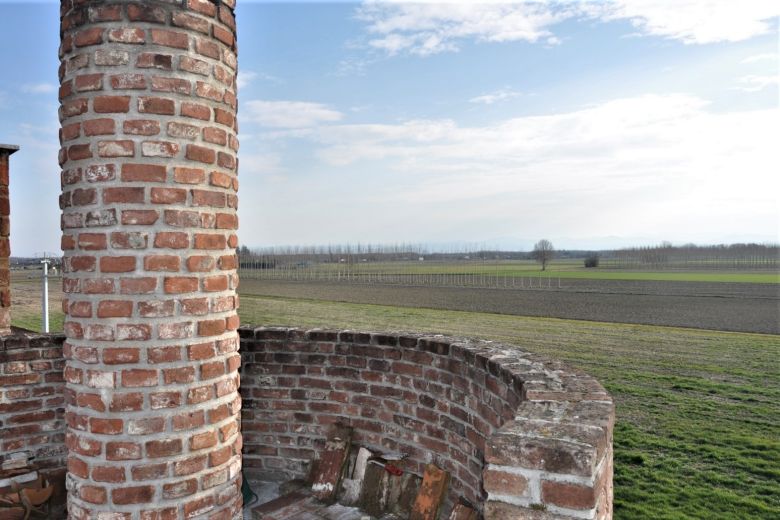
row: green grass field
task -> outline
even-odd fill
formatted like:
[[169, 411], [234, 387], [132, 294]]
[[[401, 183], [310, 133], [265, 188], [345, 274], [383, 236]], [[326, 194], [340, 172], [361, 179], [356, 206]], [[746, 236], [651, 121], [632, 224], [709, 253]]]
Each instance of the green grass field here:
[[240, 314], [244, 323], [383, 330], [426, 331], [499, 340], [566, 361], [598, 378], [613, 395], [618, 409], [615, 436], [615, 517], [619, 519], [679, 519], [690, 518], [745, 519], [780, 519], [780, 336], [732, 333], [658, 327], [520, 317], [473, 313], [248, 296], [242, 297]]

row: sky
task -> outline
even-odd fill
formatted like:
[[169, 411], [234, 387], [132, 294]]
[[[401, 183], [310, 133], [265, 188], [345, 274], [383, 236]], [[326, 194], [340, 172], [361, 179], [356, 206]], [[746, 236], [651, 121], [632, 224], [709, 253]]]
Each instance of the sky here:
[[[598, 2], [411, 2], [277, 3], [239, 0], [237, 11], [239, 37], [240, 241], [249, 247], [298, 244], [417, 243], [446, 249], [457, 245], [528, 249], [540, 238], [550, 239], [557, 248], [598, 249], [660, 243], [780, 242], [780, 126], [778, 2], [774, 0], [614, 0]], [[20, 256], [60, 251], [57, 92], [58, 2], [0, 2], [0, 43], [4, 61], [0, 79], [0, 142], [22, 146], [11, 159], [12, 255]]]

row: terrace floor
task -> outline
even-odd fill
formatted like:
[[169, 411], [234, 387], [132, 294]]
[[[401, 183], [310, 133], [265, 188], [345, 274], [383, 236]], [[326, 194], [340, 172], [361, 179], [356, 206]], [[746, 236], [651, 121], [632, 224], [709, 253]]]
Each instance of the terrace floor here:
[[297, 489], [285, 493], [279, 483], [256, 481], [250, 481], [250, 485], [254, 492], [258, 495], [258, 499], [244, 507], [244, 520], [396, 520], [395, 516], [387, 516], [380, 519], [365, 514], [355, 507], [349, 507], [338, 504], [327, 505], [322, 503], [308, 493], [303, 489]]

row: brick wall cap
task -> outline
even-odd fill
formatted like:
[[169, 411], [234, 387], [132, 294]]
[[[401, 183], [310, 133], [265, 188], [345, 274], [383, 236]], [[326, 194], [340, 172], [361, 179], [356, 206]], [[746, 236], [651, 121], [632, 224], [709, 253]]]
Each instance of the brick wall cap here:
[[19, 145], [4, 144], [0, 143], [0, 155], [10, 156], [11, 155], [20, 149]]

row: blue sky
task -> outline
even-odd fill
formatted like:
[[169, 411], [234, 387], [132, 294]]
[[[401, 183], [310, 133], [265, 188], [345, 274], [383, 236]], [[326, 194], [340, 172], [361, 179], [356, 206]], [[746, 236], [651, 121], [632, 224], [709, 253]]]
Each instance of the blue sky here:
[[[778, 65], [778, 3], [773, 1], [635, 1], [531, 3], [271, 3], [238, 1], [240, 89], [240, 238], [245, 245], [409, 242], [527, 248], [544, 236], [558, 247], [599, 248], [661, 242], [780, 241]], [[0, 142], [23, 146], [12, 158], [12, 251], [16, 256], [58, 250], [57, 82], [58, 2], [0, 3], [0, 44], [4, 50], [4, 71], [0, 78]]]

